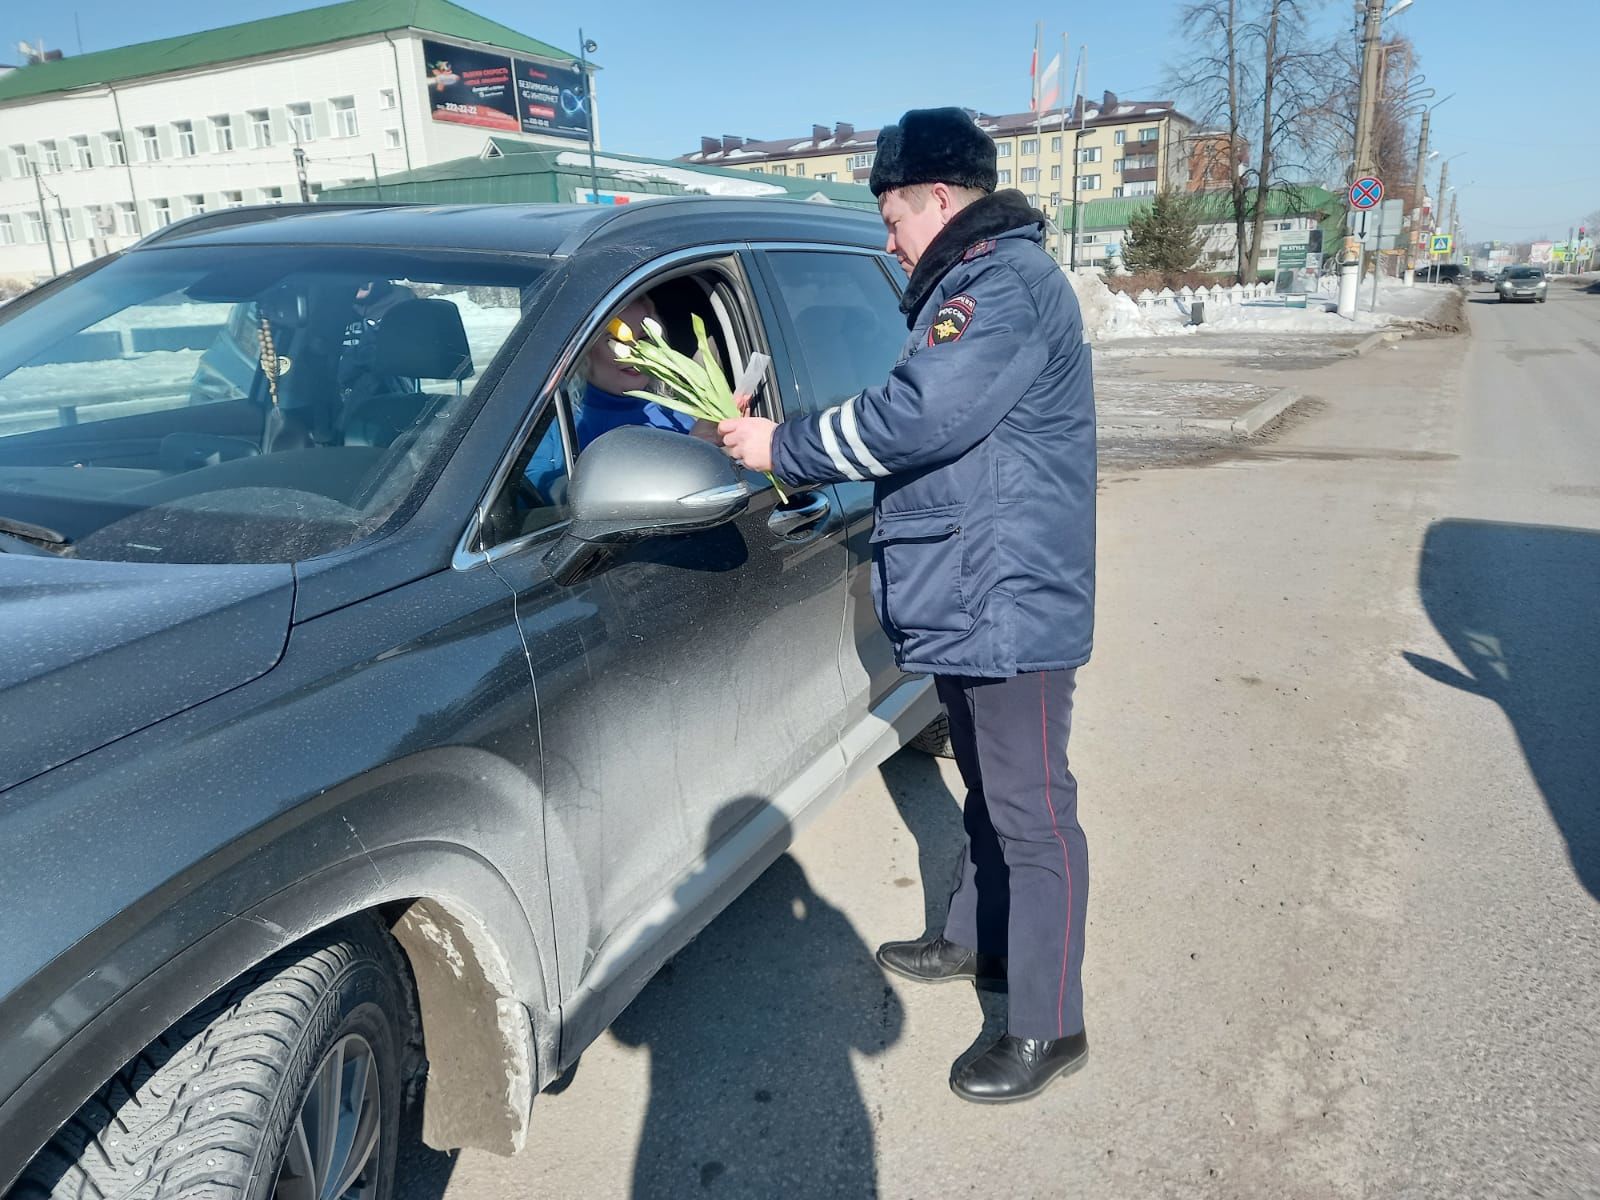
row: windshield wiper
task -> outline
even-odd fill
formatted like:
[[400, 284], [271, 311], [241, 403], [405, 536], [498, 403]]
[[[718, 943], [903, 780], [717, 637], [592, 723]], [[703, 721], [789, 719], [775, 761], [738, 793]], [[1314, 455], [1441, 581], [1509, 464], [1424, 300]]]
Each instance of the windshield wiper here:
[[0, 548], [14, 552], [38, 554], [49, 554], [58, 553], [70, 546], [70, 541], [65, 535], [53, 529], [18, 519], [0, 515]]

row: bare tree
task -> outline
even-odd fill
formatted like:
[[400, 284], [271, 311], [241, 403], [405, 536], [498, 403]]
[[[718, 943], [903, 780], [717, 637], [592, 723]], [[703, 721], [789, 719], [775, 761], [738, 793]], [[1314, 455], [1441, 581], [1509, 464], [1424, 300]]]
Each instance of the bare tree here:
[[[1234, 159], [1228, 173], [1229, 207], [1235, 229], [1235, 260], [1239, 280], [1253, 280], [1258, 273], [1265, 220], [1273, 191], [1293, 193], [1295, 186], [1317, 177], [1318, 138], [1335, 106], [1328, 95], [1340, 85], [1342, 71], [1329, 72], [1325, 53], [1312, 46], [1309, 12], [1320, 0], [1197, 0], [1181, 10], [1182, 29], [1194, 55], [1169, 69], [1169, 81], [1199, 119], [1225, 132], [1225, 146]], [[1257, 148], [1254, 167], [1247, 164], [1251, 143]], [[1216, 143], [1203, 143], [1207, 153], [1215, 152]]]
[[1315, 122], [1313, 115], [1323, 102], [1328, 82], [1320, 70], [1321, 55], [1311, 48], [1306, 4], [1301, 0], [1265, 0], [1265, 10], [1251, 28], [1251, 39], [1261, 47], [1261, 111], [1258, 164], [1255, 171], [1255, 195], [1251, 214], [1253, 219], [1246, 280], [1254, 280], [1258, 273], [1264, 225], [1273, 188], [1294, 193], [1296, 183], [1307, 179], [1307, 148]]
[[[1242, 144], [1245, 119], [1243, 96], [1247, 88], [1241, 57], [1241, 42], [1245, 33], [1239, 0], [1195, 0], [1180, 11], [1180, 26], [1185, 41], [1195, 48], [1193, 56], [1170, 69], [1173, 87], [1187, 98], [1199, 120], [1225, 130], [1230, 157]], [[1236, 262], [1239, 279], [1245, 279], [1248, 196], [1246, 180], [1238, 169], [1228, 171], [1231, 210], [1236, 232]]]

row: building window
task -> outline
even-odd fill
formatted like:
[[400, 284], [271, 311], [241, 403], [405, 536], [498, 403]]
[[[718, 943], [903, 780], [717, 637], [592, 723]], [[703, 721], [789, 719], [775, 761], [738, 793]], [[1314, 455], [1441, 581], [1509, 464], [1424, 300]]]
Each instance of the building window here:
[[1053, 181], [1059, 181], [1062, 177], [1062, 172], [1060, 164], [1050, 166], [1050, 179]]
[[763, 166], [754, 166], [749, 169], [752, 174], [761, 174], [763, 175], [767, 173], [767, 169]]
[[824, 173], [819, 173], [814, 177], [819, 181], [837, 181], [837, 172], [826, 172]]
[[252, 110], [247, 114], [250, 123], [251, 135], [251, 143], [254, 148], [270, 148], [273, 143], [271, 122], [268, 110]]
[[1153, 142], [1158, 140], [1159, 136], [1159, 127], [1142, 128], [1139, 132], [1139, 142]]
[[401, 130], [392, 128], [384, 130], [384, 144], [386, 149], [397, 149], [401, 147]]
[[788, 174], [788, 168], [786, 164], [776, 164], [771, 167], [771, 174], [785, 178]]
[[1007, 168], [998, 170], [998, 184], [1008, 185], [1012, 183], [1012, 173], [1011, 169]]
[[60, 217], [64, 236], [63, 241], [79, 240], [82, 235], [77, 208], [62, 207]]
[[349, 96], [333, 98], [330, 102], [333, 113], [334, 136], [344, 138], [358, 136], [358, 123], [354, 97]]
[[24, 241], [30, 243], [38, 243], [44, 241], [45, 231], [43, 220], [39, 212], [31, 211], [23, 213], [25, 226], [24, 233]]
[[221, 192], [222, 204], [224, 208], [236, 208], [241, 207], [244, 203], [243, 191], [239, 190], [231, 190]]
[[1118, 158], [1113, 161], [1113, 170], [1114, 174], [1120, 174], [1123, 169], [1125, 158]]
[[161, 156], [159, 140], [156, 128], [152, 126], [144, 126], [137, 129], [141, 144], [144, 161], [151, 162], [159, 160]]
[[74, 166], [78, 169], [92, 169], [94, 165], [89, 139], [87, 135], [80, 135], [72, 137], [72, 146]]
[[1060, 153], [1062, 149], [1063, 138], [1060, 135], [1052, 136], [1050, 148], [1051, 153]]
[[307, 188], [308, 195], [311, 200], [316, 200], [322, 194], [323, 188], [323, 184], [319, 182], [310, 182]]
[[397, 107], [396, 91], [393, 89], [381, 89], [379, 93], [379, 108], [382, 110], [391, 110]]
[[847, 168], [853, 170], [871, 167], [875, 161], [875, 152], [865, 152], [851, 155], [847, 158]]
[[1111, 189], [1111, 195], [1113, 199], [1124, 198], [1124, 188], [1121, 186], [1116, 186]]
[[1012, 143], [1008, 141], [996, 144], [997, 157], [1002, 158], [1010, 157], [1012, 154]]
[[1119, 146], [1124, 145], [1126, 141], [1126, 130], [1118, 129], [1114, 135], [1114, 143]]
[[213, 150], [220, 152], [230, 152], [236, 149], [231, 116], [223, 115], [210, 117]]
[[1093, 245], [1098, 244], [1099, 234], [1081, 234], [1079, 245]]
[[27, 177], [33, 174], [33, 166], [29, 159], [25, 145], [12, 145], [9, 149], [12, 173], [20, 177]]
[[1080, 148], [1077, 154], [1077, 160], [1079, 164], [1100, 162], [1102, 157], [1102, 147], [1097, 147]]
[[311, 142], [315, 137], [311, 106], [308, 102], [287, 105], [288, 120], [291, 131], [298, 142]]
[[262, 202], [272, 204], [282, 203], [283, 198], [283, 191], [282, 187], [265, 187], [260, 189]]
[[127, 165], [127, 153], [123, 135], [120, 131], [112, 131], [104, 134], [105, 143], [108, 163], [112, 165]]
[[0, 246], [15, 244], [16, 237], [12, 217], [8, 214], [0, 213]]
[[177, 154], [181, 157], [191, 157], [197, 154], [197, 141], [192, 122], [186, 120], [173, 122], [174, 138], [177, 149]]
[[60, 173], [63, 168], [61, 151], [58, 143], [52, 140], [40, 142], [43, 166], [44, 171], [50, 173]]
[[1125, 196], [1130, 197], [1152, 196], [1156, 194], [1157, 186], [1155, 180], [1129, 184], [1125, 188]]
[[1039, 169], [1036, 167], [1026, 167], [1021, 169], [1020, 176], [1021, 183], [1037, 183], [1039, 176]]
[[1099, 190], [1101, 183], [1101, 175], [1097, 174], [1079, 175], [1077, 179], [1077, 186], [1080, 191], [1090, 191]]
[[795, 166], [794, 173], [796, 177], [801, 178], [805, 177], [806, 171], [804, 163], [797, 163]]
[[136, 236], [138, 232], [135, 206], [132, 201], [119, 201], [116, 206], [117, 230], [121, 235], [129, 237]]
[[1036, 137], [1021, 140], [1020, 153], [1025, 156], [1039, 154], [1039, 141]]
[[191, 215], [197, 215], [207, 211], [204, 194], [189, 194], [185, 196], [186, 211]]
[[152, 198], [150, 202], [154, 228], [158, 229], [168, 225], [174, 220], [170, 200], [163, 198]]

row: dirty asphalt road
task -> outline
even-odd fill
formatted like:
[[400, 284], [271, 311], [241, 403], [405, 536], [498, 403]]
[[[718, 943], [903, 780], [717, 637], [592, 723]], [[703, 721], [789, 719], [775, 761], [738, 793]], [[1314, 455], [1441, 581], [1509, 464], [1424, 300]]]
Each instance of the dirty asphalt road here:
[[885, 979], [870, 949], [938, 921], [960, 831], [954, 767], [904, 753], [799, 834], [790, 852], [660, 975], [555, 1094], [539, 1098], [529, 1148], [515, 1160], [407, 1149], [400, 1193], [409, 1200], [610, 1196], [1579, 1197], [1600, 1195], [1600, 445], [1600, 298], [1557, 287], [1546, 306], [1470, 305], [1473, 337], [1422, 341], [1296, 373], [1318, 403], [1267, 443], [1157, 470], [1108, 464], [1102, 482], [1100, 620], [1095, 662], [1082, 672], [1073, 749], [1093, 867], [1086, 983], [1091, 1065], [1030, 1105], [984, 1110], [959, 1103], [945, 1086], [951, 1063], [1001, 1028], [1004, 998]]

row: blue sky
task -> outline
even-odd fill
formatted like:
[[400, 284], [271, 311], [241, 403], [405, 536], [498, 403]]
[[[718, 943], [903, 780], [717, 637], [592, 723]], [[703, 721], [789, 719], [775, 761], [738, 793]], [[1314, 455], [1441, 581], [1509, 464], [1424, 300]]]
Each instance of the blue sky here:
[[[1172, 31], [1178, 0], [1128, 0], [1062, 8], [1063, 16], [1005, 0], [898, 7], [830, 0], [780, 5], [718, 0], [529, 4], [508, 0], [468, 0], [468, 7], [567, 50], [575, 49], [578, 25], [601, 46], [599, 96], [605, 143], [616, 150], [667, 157], [697, 149], [700, 135], [799, 136], [816, 123], [848, 120], [865, 129], [893, 119], [907, 107], [954, 103], [989, 111], [1025, 111], [1034, 20], [1047, 19], [1047, 61], [1064, 31], [1089, 47], [1088, 92], [1110, 88], [1124, 98], [1160, 99], [1165, 65], [1183, 52]], [[1392, 23], [1415, 39], [1423, 68], [1439, 95], [1457, 94], [1435, 114], [1432, 143], [1444, 155], [1464, 155], [1450, 167], [1468, 237], [1522, 240], [1565, 232], [1600, 205], [1600, 164], [1581, 147], [1595, 143], [1593, 72], [1560, 69], [1561, 47], [1592, 41], [1593, 0], [1418, 0]], [[86, 52], [216, 25], [218, 12], [240, 21], [309, 6], [302, 0], [167, 0], [159, 6], [82, 0], [28, 11], [10, 4], [0, 14], [0, 47], [43, 37], [47, 45], [76, 53], [80, 26]], [[1324, 0], [1320, 11], [1327, 29], [1349, 25], [1350, 0]], [[1498, 87], [1508, 63], [1516, 65], [1515, 87]]]

